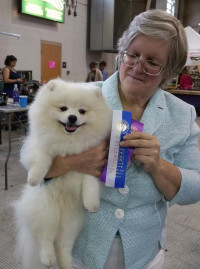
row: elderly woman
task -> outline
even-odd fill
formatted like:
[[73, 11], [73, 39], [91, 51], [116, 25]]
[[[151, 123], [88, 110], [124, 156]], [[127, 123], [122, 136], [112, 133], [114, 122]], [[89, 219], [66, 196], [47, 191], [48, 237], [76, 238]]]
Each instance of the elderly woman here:
[[[135, 147], [131, 164], [127, 168], [125, 189], [105, 188], [101, 200], [101, 206], [98, 212], [94, 214], [86, 213], [86, 223], [85, 228], [75, 244], [74, 255], [77, 264], [74, 268], [107, 269], [145, 269], [159, 269], [163, 268], [164, 247], [166, 234], [165, 222], [167, 210], [167, 202], [171, 206], [176, 203], [180, 205], [185, 205], [195, 203], [200, 200], [200, 156], [197, 139], [200, 130], [195, 122], [196, 115], [194, 107], [178, 99], [169, 93], [162, 90], [162, 86], [181, 71], [185, 63], [187, 55], [187, 42], [183, 27], [176, 18], [160, 10], [150, 10], [137, 15], [118, 42], [119, 54], [119, 70], [101, 84], [103, 93], [111, 109], [132, 111], [132, 117], [144, 124], [143, 132], [137, 132], [127, 135], [121, 145], [125, 147]], [[106, 164], [107, 150], [107, 142], [102, 142], [99, 146], [81, 155], [55, 159], [47, 177], [55, 177], [71, 170], [84, 172], [100, 177], [101, 169]]]

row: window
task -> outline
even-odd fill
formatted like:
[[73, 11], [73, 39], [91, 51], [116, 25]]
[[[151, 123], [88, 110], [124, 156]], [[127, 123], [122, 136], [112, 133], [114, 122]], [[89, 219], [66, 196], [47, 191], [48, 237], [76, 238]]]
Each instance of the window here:
[[166, 11], [174, 16], [175, 14], [175, 10], [176, 0], [167, 0], [167, 7]]

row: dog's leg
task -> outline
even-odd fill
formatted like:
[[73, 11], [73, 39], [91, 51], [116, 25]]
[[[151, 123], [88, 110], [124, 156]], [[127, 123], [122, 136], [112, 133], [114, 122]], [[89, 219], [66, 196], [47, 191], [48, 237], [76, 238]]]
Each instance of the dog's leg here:
[[35, 238], [38, 244], [38, 250], [40, 261], [44, 266], [49, 267], [53, 266], [56, 262], [55, 252], [54, 245], [59, 229], [60, 216], [58, 207], [54, 202], [47, 199], [43, 199], [42, 201], [41, 199], [41, 204], [37, 206], [38, 207], [34, 210], [36, 211], [30, 222], [30, 227]]
[[85, 176], [82, 182], [82, 197], [84, 206], [89, 212], [93, 213], [97, 211], [98, 211], [100, 204], [100, 198], [101, 188], [100, 181], [96, 178], [92, 176], [88, 175], [86, 176]]
[[40, 246], [40, 251], [39, 255], [41, 263], [45, 266], [47, 267], [51, 267], [56, 264], [56, 259], [54, 249], [54, 242], [50, 239], [43, 239], [42, 241], [38, 242]]
[[23, 193], [19, 200], [15, 202], [15, 212], [16, 222], [18, 233], [18, 244], [17, 246], [21, 252], [19, 253], [22, 258], [24, 266], [23, 269], [40, 269], [45, 267], [43, 266], [49, 267], [55, 264], [55, 256], [54, 243], [59, 229], [60, 217], [59, 206], [52, 197], [50, 191], [47, 190], [51, 188], [56, 198], [56, 189], [55, 192], [53, 186], [47, 186], [47, 185], [32, 187], [26, 185], [24, 189]]
[[55, 246], [56, 250], [57, 261], [59, 268], [60, 269], [72, 269], [72, 251], [75, 241], [83, 226], [83, 219], [84, 221], [83, 211], [81, 207], [77, 208], [78, 207], [74, 208], [72, 208], [68, 211], [67, 209], [66, 211], [62, 218], [60, 232], [59, 230], [59, 235], [57, 238]]
[[[41, 226], [38, 230], [37, 228], [37, 232], [34, 231], [33, 233], [35, 237], [38, 244], [39, 256], [41, 264], [42, 264], [47, 267], [51, 267], [51, 266], [55, 265], [56, 261], [54, 246], [55, 239], [57, 235], [57, 229], [54, 228], [49, 222], [47, 226], [46, 227], [45, 224], [46, 223], [41, 223]], [[46, 230], [45, 231], [45, 226], [46, 228]]]
[[27, 182], [28, 180], [29, 185], [34, 186], [39, 184], [43, 180], [47, 173], [50, 167], [52, 160], [49, 156], [45, 156], [45, 155], [41, 153], [40, 155], [40, 159], [39, 156], [36, 161], [35, 159], [32, 163], [28, 172], [28, 177]]
[[21, 162], [28, 171], [28, 183], [33, 186], [37, 185], [43, 180], [49, 169], [52, 161], [52, 156], [49, 155], [43, 148], [39, 146], [39, 142], [35, 137], [30, 135], [26, 140], [21, 150], [20, 155], [20, 160]]

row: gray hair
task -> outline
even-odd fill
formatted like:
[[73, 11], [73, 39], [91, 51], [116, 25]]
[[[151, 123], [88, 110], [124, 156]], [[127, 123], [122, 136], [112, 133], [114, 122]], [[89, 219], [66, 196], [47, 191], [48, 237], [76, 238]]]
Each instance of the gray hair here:
[[160, 86], [164, 86], [168, 81], [179, 74], [183, 68], [185, 64], [187, 58], [187, 54], [188, 48], [187, 40], [183, 25], [182, 26], [181, 22], [171, 15], [164, 11], [156, 9], [157, 10], [149, 10], [139, 14], [134, 19], [130, 24], [127, 30], [123, 33], [122, 37], [118, 41], [118, 48], [119, 52], [127, 49], [129, 45], [136, 36], [143, 35], [148, 36], [159, 40], [171, 42], [171, 49], [168, 58], [168, 62], [164, 71], [164, 76]]

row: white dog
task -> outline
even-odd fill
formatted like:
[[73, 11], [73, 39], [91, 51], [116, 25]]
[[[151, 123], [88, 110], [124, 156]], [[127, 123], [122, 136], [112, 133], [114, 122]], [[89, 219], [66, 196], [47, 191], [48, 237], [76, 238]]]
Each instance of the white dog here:
[[91, 212], [97, 212], [100, 202], [100, 180], [92, 176], [72, 171], [64, 175], [51, 180], [46, 184], [43, 180], [51, 165], [53, 157], [58, 156], [63, 156], [81, 153], [97, 145], [109, 136], [111, 127], [111, 111], [108, 107], [101, 93], [101, 89], [92, 84], [65, 82], [60, 79], [56, 79], [51, 81], [40, 89], [29, 111], [30, 130], [21, 151], [21, 161], [28, 170], [28, 183], [25, 187], [21, 196], [15, 204], [15, 209], [16, 223], [18, 234], [18, 243], [17, 248], [23, 261], [23, 267], [26, 269], [37, 269], [54, 266], [56, 263], [60, 269], [72, 269], [72, 260], [71, 253], [76, 239], [83, 226], [84, 218], [84, 208]]

